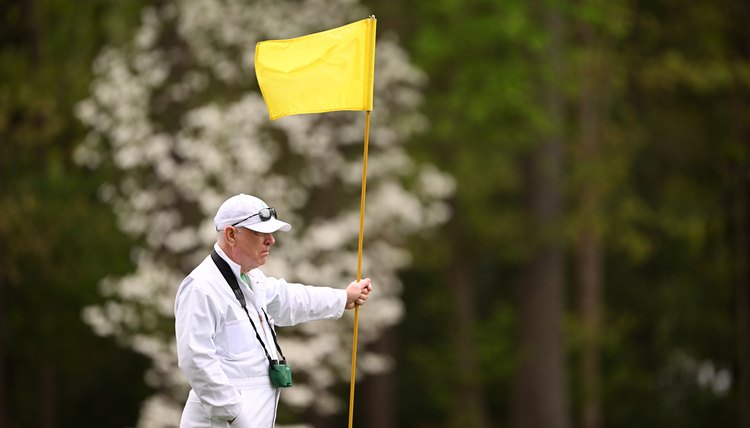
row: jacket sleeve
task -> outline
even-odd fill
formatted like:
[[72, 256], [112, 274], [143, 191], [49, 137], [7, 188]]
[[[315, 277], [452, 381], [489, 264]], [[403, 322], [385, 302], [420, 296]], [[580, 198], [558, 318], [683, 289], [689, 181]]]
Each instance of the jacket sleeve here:
[[276, 325], [283, 326], [290, 326], [313, 320], [328, 319], [337, 319], [341, 317], [345, 309], [346, 301], [346, 291], [342, 289], [336, 289], [328, 287], [306, 285], [294, 283], [289, 283], [282, 279], [266, 277], [267, 306], [269, 312], [274, 318]]
[[219, 321], [215, 302], [188, 277], [179, 288], [175, 303], [175, 323], [178, 363], [193, 389], [202, 402], [208, 405], [210, 416], [228, 420], [235, 418], [240, 412], [242, 406], [239, 391], [231, 385], [217, 358], [214, 340], [216, 328]]

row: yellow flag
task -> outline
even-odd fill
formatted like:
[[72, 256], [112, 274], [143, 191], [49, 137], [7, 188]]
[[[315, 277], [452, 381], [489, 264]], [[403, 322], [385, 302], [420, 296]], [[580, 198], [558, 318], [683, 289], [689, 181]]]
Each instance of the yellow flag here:
[[292, 39], [257, 42], [255, 56], [255, 70], [259, 85], [267, 106], [271, 120], [294, 114], [317, 113], [342, 110], [373, 110], [373, 93], [376, 19], [371, 17], [341, 27]]

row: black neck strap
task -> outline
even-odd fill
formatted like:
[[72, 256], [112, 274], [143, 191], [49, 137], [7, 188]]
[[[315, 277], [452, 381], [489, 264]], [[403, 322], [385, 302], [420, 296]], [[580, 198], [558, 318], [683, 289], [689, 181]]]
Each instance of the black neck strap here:
[[[247, 309], [245, 297], [228, 263], [217, 254], [214, 249], [211, 254], [211, 258], [232, 290], [237, 299], [246, 313], [256, 335], [257, 340], [259, 341], [270, 364], [273, 364], [272, 360], [262, 339]], [[274, 343], [278, 351], [282, 361], [286, 360], [278, 343], [276, 335], [266, 312], [261, 308], [270, 328]]]

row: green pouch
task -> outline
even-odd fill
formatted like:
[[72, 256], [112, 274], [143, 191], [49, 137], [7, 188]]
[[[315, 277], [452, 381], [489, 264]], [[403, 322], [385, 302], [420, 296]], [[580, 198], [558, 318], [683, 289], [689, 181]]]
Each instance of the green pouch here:
[[286, 364], [286, 361], [271, 360], [269, 372], [270, 372], [270, 379], [272, 384], [277, 387], [284, 388], [293, 386], [292, 379], [292, 371], [290, 366]]

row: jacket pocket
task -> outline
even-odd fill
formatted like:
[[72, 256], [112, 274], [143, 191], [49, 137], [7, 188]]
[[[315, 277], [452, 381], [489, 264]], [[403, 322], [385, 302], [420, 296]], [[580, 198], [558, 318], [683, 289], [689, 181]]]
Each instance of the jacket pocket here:
[[227, 321], [225, 329], [227, 344], [228, 356], [233, 359], [240, 359], [246, 357], [255, 350], [255, 343], [257, 340], [248, 320], [240, 320]]

